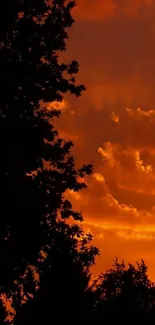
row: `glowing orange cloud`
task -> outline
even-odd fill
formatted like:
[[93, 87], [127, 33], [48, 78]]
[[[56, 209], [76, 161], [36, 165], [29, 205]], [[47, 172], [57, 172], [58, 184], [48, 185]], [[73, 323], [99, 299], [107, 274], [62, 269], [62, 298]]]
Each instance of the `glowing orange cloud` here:
[[83, 82], [88, 90], [79, 99], [67, 98], [67, 104], [58, 123], [61, 133], [67, 138], [72, 139], [75, 144], [73, 152], [76, 156], [77, 165], [94, 161], [94, 175], [87, 179], [88, 188], [77, 195], [73, 192], [68, 194], [75, 208], [83, 211], [85, 229], [89, 229], [94, 234], [94, 243], [101, 249], [101, 258], [97, 262], [94, 272], [97, 273], [110, 267], [115, 256], [133, 263], [141, 258], [145, 260], [149, 267], [149, 272], [152, 278], [155, 279], [155, 264], [154, 260], [155, 240], [155, 90], [155, 31], [154, 27], [155, 7], [155, 1], [143, 0], [99, 0], [77, 0], [77, 7], [74, 12], [76, 23], [70, 34], [68, 49], [64, 56], [66, 60], [76, 58], [80, 63], [80, 72], [78, 76], [78, 82]]

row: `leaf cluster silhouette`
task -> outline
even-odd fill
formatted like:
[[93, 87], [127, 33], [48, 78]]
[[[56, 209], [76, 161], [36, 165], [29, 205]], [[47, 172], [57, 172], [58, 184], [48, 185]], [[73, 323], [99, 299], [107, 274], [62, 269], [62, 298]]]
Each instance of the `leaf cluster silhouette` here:
[[74, 210], [66, 195], [67, 191], [71, 190], [76, 192], [86, 188], [85, 177], [93, 172], [93, 166], [89, 164], [76, 168], [75, 159], [71, 152], [73, 143], [60, 138], [58, 131], [54, 128], [54, 119], [59, 118], [60, 111], [50, 104], [64, 101], [64, 95], [68, 93], [78, 97], [85, 89], [84, 85], [76, 85], [76, 75], [79, 69], [79, 63], [74, 60], [68, 63], [61, 62], [60, 53], [66, 50], [66, 44], [68, 37], [68, 28], [72, 27], [74, 20], [71, 14], [76, 2], [67, 0], [5, 0], [0, 15], [0, 324], [8, 323], [16, 325], [38, 325], [56, 322], [63, 320], [73, 323], [85, 320], [121, 320], [125, 314], [130, 320], [134, 317], [153, 319], [154, 311], [154, 285], [148, 279], [144, 262], [136, 267], [130, 265], [127, 270], [124, 265], [117, 262], [114, 267], [90, 285], [91, 275], [91, 267], [95, 262], [95, 258], [99, 253], [98, 249], [91, 244], [92, 236], [84, 232], [80, 223], [84, 220], [81, 212]]

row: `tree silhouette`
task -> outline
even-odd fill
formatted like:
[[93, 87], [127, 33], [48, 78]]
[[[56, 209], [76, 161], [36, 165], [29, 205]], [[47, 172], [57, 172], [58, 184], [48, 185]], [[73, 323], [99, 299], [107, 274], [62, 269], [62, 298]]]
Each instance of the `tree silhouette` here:
[[124, 262], [120, 263], [116, 260], [113, 268], [107, 271], [106, 273], [101, 275], [96, 283], [94, 283], [95, 287], [94, 294], [94, 306], [93, 315], [94, 319], [102, 321], [106, 323], [117, 322], [120, 324], [129, 324], [137, 322], [139, 323], [152, 324], [155, 322], [155, 287], [154, 283], [149, 280], [147, 273], [147, 267], [143, 261], [136, 266], [129, 264], [126, 269]]
[[[75, 1], [59, 0], [6, 0], [0, 14], [0, 108], [0, 227], [0, 294], [5, 294], [12, 299], [12, 305], [18, 316], [23, 313], [21, 306], [24, 301], [29, 301], [28, 307], [32, 302], [32, 296], [38, 295], [33, 301], [44, 301], [44, 290], [50, 286], [50, 280], [53, 292], [52, 301], [53, 305], [52, 312], [57, 312], [61, 294], [67, 305], [66, 297], [63, 292], [68, 289], [70, 293], [70, 300], [75, 304], [75, 292], [77, 292], [76, 301], [82, 304], [82, 295], [86, 290], [89, 278], [89, 268], [98, 252], [96, 248], [87, 245], [91, 238], [86, 238], [80, 227], [74, 224], [70, 225], [66, 222], [70, 217], [77, 222], [83, 219], [81, 214], [73, 210], [71, 204], [65, 197], [66, 190], [78, 191], [86, 187], [84, 180], [85, 176], [92, 173], [92, 164], [84, 165], [78, 171], [75, 167], [75, 160], [71, 153], [72, 141], [65, 142], [59, 136], [53, 125], [53, 119], [60, 116], [60, 111], [46, 108], [50, 102], [62, 102], [64, 94], [68, 92], [77, 96], [85, 89], [83, 85], [76, 85], [75, 78], [79, 67], [77, 62], [73, 61], [67, 64], [59, 62], [59, 52], [66, 50], [67, 28], [71, 27], [74, 21], [70, 12], [75, 5]], [[36, 289], [39, 284], [41, 290], [36, 293]], [[40, 285], [38, 281], [40, 276]], [[47, 300], [48, 294], [45, 294]]]
[[[103, 274], [90, 287], [91, 267], [99, 250], [91, 244], [92, 236], [83, 232], [80, 223], [83, 219], [81, 212], [74, 211], [71, 203], [66, 196], [67, 190], [78, 191], [86, 187], [85, 176], [92, 173], [92, 164], [84, 165], [78, 170], [75, 166], [75, 158], [71, 155], [72, 142], [61, 139], [53, 124], [55, 118], [60, 117], [60, 110], [54, 108], [50, 103], [63, 101], [65, 93], [80, 96], [85, 87], [81, 85], [76, 85], [75, 77], [79, 68], [78, 62], [60, 63], [60, 52], [66, 51], [67, 29], [71, 27], [74, 21], [71, 12], [76, 2], [68, 0], [5, 0], [0, 15], [0, 156], [0, 286], [0, 324], [9, 323], [16, 325], [40, 325], [62, 321], [66, 321], [70, 324], [85, 321], [109, 323], [117, 321], [121, 324], [135, 322], [150, 324], [155, 323], [155, 285], [148, 279], [146, 266], [143, 261], [135, 267], [129, 264], [128, 268], [116, 260], [114, 267]], [[5, 317], [12, 315], [6, 311], [7, 299], [14, 310], [14, 316], [11, 320]]]

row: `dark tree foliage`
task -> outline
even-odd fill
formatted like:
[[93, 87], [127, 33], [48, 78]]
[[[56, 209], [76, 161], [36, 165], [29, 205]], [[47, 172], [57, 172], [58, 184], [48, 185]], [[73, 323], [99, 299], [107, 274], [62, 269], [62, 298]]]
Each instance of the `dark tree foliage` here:
[[[68, 225], [66, 221], [70, 216], [76, 221], [82, 221], [82, 215], [72, 209], [71, 203], [63, 196], [68, 189], [78, 191], [85, 187], [84, 177], [92, 172], [92, 165], [84, 165], [78, 171], [75, 167], [75, 160], [71, 153], [72, 143], [59, 138], [58, 132], [53, 128], [53, 118], [60, 116], [58, 110], [47, 110], [47, 104], [54, 101], [61, 101], [66, 92], [79, 96], [84, 89], [84, 85], [76, 85], [75, 76], [78, 71], [78, 64], [75, 60], [67, 64], [60, 63], [59, 52], [66, 50], [67, 30], [74, 22], [71, 11], [75, 4], [74, 1], [60, 0], [5, 0], [0, 15], [0, 150], [0, 286], [0, 292], [12, 298], [12, 305], [19, 315], [22, 302], [30, 299], [29, 305], [33, 305], [34, 313], [40, 302], [50, 309], [48, 301], [49, 297], [48, 290], [53, 292], [51, 299], [53, 305], [52, 312], [55, 314], [61, 299], [61, 307], [71, 303], [75, 306], [75, 302], [71, 295], [77, 293], [77, 302], [82, 305], [82, 294], [88, 286], [90, 265], [94, 262], [94, 258], [98, 251], [93, 247], [88, 247], [89, 235], [87, 239], [78, 225]], [[35, 292], [40, 274], [40, 291]], [[34, 303], [31, 299], [32, 294], [37, 297]], [[66, 297], [66, 291], [70, 296], [68, 301]], [[83, 179], [83, 181], [78, 181], [79, 177]], [[41, 312], [40, 320], [44, 316]], [[31, 323], [30, 317], [27, 323]], [[37, 320], [33, 323], [37, 324]]]
[[129, 264], [126, 269], [124, 262], [120, 263], [116, 260], [113, 268], [109, 270], [104, 274], [101, 275], [96, 283], [94, 283], [95, 288], [94, 293], [94, 308], [92, 314], [93, 319], [97, 321], [104, 322], [104, 324], [118, 323], [119, 324], [142, 324], [140, 323], [149, 324], [155, 324], [155, 287], [154, 283], [149, 280], [147, 273], [147, 267], [143, 261], [136, 266]]
[[89, 267], [91, 266], [97, 251], [92, 247], [87, 250], [85, 246], [87, 239], [82, 238], [79, 250], [77, 246], [77, 241], [72, 239], [68, 233], [72, 231], [77, 233], [77, 230], [70, 229], [63, 223], [63, 231], [57, 232], [57, 245], [54, 244], [49, 251], [48, 257], [41, 267], [39, 289], [34, 294], [33, 298], [29, 299], [28, 303], [22, 305], [17, 311], [14, 321], [14, 325], [32, 325], [34, 324], [39, 325], [48, 324], [54, 322], [59, 323], [59, 321], [67, 321], [68, 324], [76, 323], [77, 324], [85, 320], [87, 321], [92, 306], [90, 298], [91, 296], [91, 292], [89, 286], [90, 275], [89, 272]]

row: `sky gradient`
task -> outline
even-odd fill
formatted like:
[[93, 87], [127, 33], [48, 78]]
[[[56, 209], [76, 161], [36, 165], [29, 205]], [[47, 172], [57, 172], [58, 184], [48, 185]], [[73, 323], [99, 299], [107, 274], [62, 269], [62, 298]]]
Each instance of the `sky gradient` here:
[[80, 64], [80, 70], [77, 81], [84, 83], [87, 89], [80, 99], [67, 97], [59, 124], [61, 134], [67, 139], [71, 139], [76, 144], [73, 152], [76, 156], [78, 163], [94, 162], [95, 172], [93, 176], [88, 179], [89, 188], [77, 195], [70, 193], [75, 207], [83, 211], [86, 229], [90, 230], [94, 236], [94, 243], [100, 248], [101, 256], [97, 261], [95, 272], [103, 271], [112, 265], [115, 255], [127, 262], [135, 262], [143, 257], [149, 268], [149, 274], [155, 281], [155, 25], [154, 21], [155, 13], [155, 0], [77, 0], [77, 6], [74, 12], [76, 22], [70, 33], [70, 39], [68, 43], [68, 50], [65, 55], [65, 59], [77, 59]]

